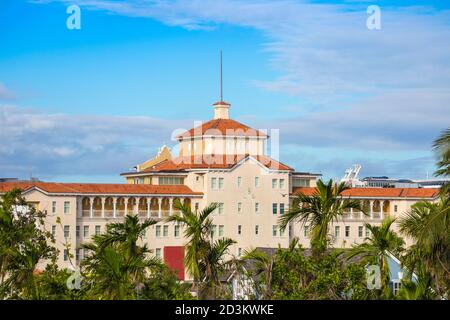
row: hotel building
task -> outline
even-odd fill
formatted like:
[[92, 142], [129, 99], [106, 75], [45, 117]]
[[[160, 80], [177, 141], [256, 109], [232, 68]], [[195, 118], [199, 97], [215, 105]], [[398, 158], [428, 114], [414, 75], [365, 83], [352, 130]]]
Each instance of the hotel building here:
[[[230, 104], [221, 101], [214, 104], [214, 118], [178, 136], [179, 146], [179, 155], [174, 157], [165, 145], [154, 158], [136, 166], [134, 171], [122, 173], [126, 183], [114, 184], [57, 183], [32, 181], [0, 182], [0, 194], [16, 188], [22, 189], [26, 200], [40, 210], [47, 212], [46, 227], [55, 235], [60, 255], [58, 262], [62, 267], [71, 267], [64, 244], [69, 243], [76, 264], [83, 259], [84, 252], [80, 247], [81, 243], [89, 242], [92, 235], [103, 232], [108, 223], [122, 221], [125, 215], [136, 214], [143, 218], [153, 218], [159, 222], [149, 228], [144, 239], [154, 254], [162, 259], [170, 266], [178, 270], [180, 279], [188, 277], [185, 273], [183, 263], [185, 240], [182, 226], [164, 222], [165, 217], [179, 213], [174, 204], [178, 200], [190, 206], [192, 210], [200, 210], [212, 203], [218, 203], [218, 208], [213, 215], [213, 238], [230, 237], [237, 241], [231, 253], [238, 256], [244, 249], [259, 247], [287, 247], [292, 238], [298, 237], [302, 246], [309, 247], [308, 226], [294, 223], [283, 232], [277, 225], [278, 220], [288, 209], [292, 198], [299, 193], [313, 194], [319, 174], [299, 172], [265, 154], [268, 138], [266, 133], [252, 128], [229, 118]], [[364, 223], [379, 224], [385, 216], [397, 217], [408, 211], [412, 204], [420, 200], [432, 200], [437, 197], [439, 189], [405, 188], [367, 188], [347, 189], [344, 196], [362, 200], [368, 216], [358, 212], [348, 212], [330, 228], [334, 247], [349, 247], [356, 243], [361, 243], [368, 234]], [[56, 223], [58, 216], [62, 225]]]

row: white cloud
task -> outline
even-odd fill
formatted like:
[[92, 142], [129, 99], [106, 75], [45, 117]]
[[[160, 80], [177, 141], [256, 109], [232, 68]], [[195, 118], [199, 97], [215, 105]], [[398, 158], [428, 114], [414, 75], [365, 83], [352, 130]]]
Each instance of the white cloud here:
[[9, 89], [4, 85], [5, 84], [0, 83], [0, 100], [12, 100], [16, 99], [16, 95]]
[[138, 163], [142, 162], [153, 156], [162, 142], [169, 139], [172, 129], [189, 125], [189, 121], [171, 121], [146, 117], [104, 116], [92, 116], [57, 114], [50, 114], [31, 109], [26, 109], [11, 105], [0, 105], [0, 139], [3, 143], [0, 147], [0, 176], [12, 176], [27, 177], [31, 169], [37, 176], [51, 177], [57, 175], [90, 175], [94, 177], [98, 175], [117, 175]]

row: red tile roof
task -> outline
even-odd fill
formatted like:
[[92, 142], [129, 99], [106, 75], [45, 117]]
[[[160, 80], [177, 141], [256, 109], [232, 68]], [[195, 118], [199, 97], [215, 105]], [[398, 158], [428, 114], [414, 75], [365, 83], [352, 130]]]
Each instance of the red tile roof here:
[[[166, 160], [137, 173], [148, 172], [173, 172], [184, 171], [192, 169], [229, 169], [235, 166], [239, 162], [244, 159], [250, 157], [249, 155], [200, 155], [198, 156], [180, 157], [170, 160]], [[266, 156], [251, 156], [254, 158], [267, 168], [274, 170], [293, 171], [293, 169], [288, 166]]]
[[[390, 198], [388, 197], [399, 198], [434, 198], [439, 194], [439, 189], [429, 188], [352, 188], [343, 192], [343, 196], [360, 197], [383, 197]], [[310, 187], [298, 187], [293, 189], [292, 196], [301, 193], [307, 195], [314, 195], [316, 188]]]
[[156, 185], [134, 184], [100, 184], [78, 183], [67, 183], [45, 182], [4, 182], [0, 184], [0, 193], [8, 192], [15, 188], [25, 191], [31, 188], [36, 187], [48, 193], [80, 194], [167, 194], [202, 195], [202, 193], [194, 192], [188, 187], [184, 185]]
[[218, 105], [226, 105], [231, 106], [231, 104], [227, 102], [223, 101], [219, 101], [215, 103], [214, 102], [213, 106]]
[[230, 119], [213, 119], [187, 131], [177, 137], [180, 140], [184, 138], [207, 135], [218, 136], [236, 136], [251, 137], [249, 136], [267, 137], [267, 134], [255, 129], [249, 127], [237, 121]]

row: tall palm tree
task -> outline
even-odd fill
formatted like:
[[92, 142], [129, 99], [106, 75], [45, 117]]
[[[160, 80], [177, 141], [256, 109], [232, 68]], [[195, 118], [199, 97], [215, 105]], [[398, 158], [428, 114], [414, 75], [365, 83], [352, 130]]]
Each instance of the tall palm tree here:
[[[181, 211], [181, 215], [173, 215], [166, 218], [166, 222], [174, 222], [184, 226], [184, 235], [188, 240], [186, 247], [185, 265], [192, 277], [197, 290], [197, 296], [200, 298], [215, 294], [215, 290], [207, 291], [211, 288], [220, 286], [219, 276], [224, 269], [226, 264], [223, 259], [227, 253], [230, 246], [236, 242], [231, 239], [224, 238], [214, 242], [211, 237], [212, 223], [212, 219], [210, 216], [219, 206], [215, 203], [211, 204], [199, 212], [197, 211], [193, 212], [190, 207], [179, 201], [175, 203], [175, 207]], [[206, 290], [199, 290], [201, 285], [204, 288], [209, 288]]]
[[395, 221], [395, 218], [387, 217], [382, 222], [380, 226], [374, 226], [366, 223], [365, 226], [370, 232], [370, 236], [366, 238], [364, 243], [354, 246], [348, 254], [348, 260], [354, 257], [358, 257], [365, 263], [378, 265], [380, 267], [381, 275], [381, 286], [382, 284], [381, 292], [384, 297], [390, 297], [389, 280], [389, 266], [388, 261], [390, 254], [398, 257], [403, 250], [404, 241], [390, 228]]
[[450, 128], [448, 128], [442, 132], [439, 138], [434, 141], [433, 148], [438, 154], [439, 159], [437, 164], [439, 168], [436, 172], [437, 175], [450, 176]]
[[[242, 258], [243, 261], [252, 261], [254, 270], [253, 269], [252, 274], [256, 277], [261, 277], [264, 281], [262, 286], [255, 288], [258, 293], [262, 295], [262, 299], [270, 299], [272, 295], [272, 281], [274, 261], [274, 257], [260, 250], [256, 249], [253, 249], [248, 251], [244, 251]], [[256, 281], [255, 285], [259, 286], [259, 282]]]
[[441, 194], [438, 201], [433, 203], [425, 201], [418, 202], [412, 206], [410, 211], [400, 220], [399, 224], [401, 232], [413, 239], [414, 243], [408, 250], [405, 261], [406, 266], [413, 271], [419, 266], [423, 264], [426, 270], [432, 275], [435, 287], [441, 295], [450, 294], [450, 198], [444, 194]]
[[336, 184], [330, 179], [326, 185], [322, 180], [318, 180], [316, 189], [313, 195], [306, 195], [301, 193], [294, 199], [293, 204], [289, 211], [279, 219], [279, 223], [282, 229], [285, 229], [290, 222], [295, 221], [301, 222], [304, 225], [308, 224], [311, 235], [311, 245], [315, 253], [321, 253], [327, 248], [329, 240], [328, 237], [329, 226], [334, 222], [348, 210], [351, 209], [362, 211], [363, 209], [360, 201], [342, 197], [342, 193], [349, 188], [343, 183]]
[[113, 223], [108, 225], [105, 234], [95, 235], [92, 242], [82, 246], [91, 252], [83, 262], [84, 273], [86, 273], [91, 280], [92, 292], [102, 298], [115, 299], [129, 299], [134, 297], [134, 291], [135, 287], [144, 282], [149, 272], [158, 268], [162, 265], [159, 259], [148, 257], [149, 251], [146, 244], [140, 246], [136, 243], [144, 234], [147, 228], [157, 222], [147, 219], [141, 223], [138, 216], [128, 215], [123, 223]]
[[107, 231], [103, 234], [99, 235], [98, 240], [101, 245], [106, 246], [119, 243], [125, 247], [127, 252], [131, 256], [137, 254], [137, 250], [138, 248], [137, 244], [138, 240], [142, 238], [149, 227], [157, 223], [157, 221], [150, 219], [146, 219], [141, 223], [138, 215], [126, 215], [124, 222], [116, 223], [112, 223], [107, 225]]
[[115, 245], [106, 246], [95, 237], [93, 243], [85, 244], [83, 247], [90, 250], [90, 253], [83, 263], [85, 277], [90, 283], [90, 290], [93, 298], [108, 299], [119, 299], [117, 300], [131, 299], [135, 297], [135, 288], [138, 283], [143, 283], [149, 271], [160, 267], [160, 263], [159, 259], [146, 257], [148, 251], [144, 250], [138, 250], [138, 254], [130, 256], [125, 251], [123, 246]]
[[202, 277], [202, 286], [199, 298], [200, 297], [217, 298], [218, 290], [221, 289], [221, 281], [220, 277], [229, 265], [229, 261], [225, 261], [225, 256], [230, 248], [235, 242], [234, 240], [227, 238], [222, 238], [213, 242], [206, 242], [203, 259], [199, 260], [199, 270]]
[[174, 207], [181, 211], [181, 215], [173, 215], [166, 218], [166, 222], [174, 222], [184, 226], [184, 234], [188, 241], [186, 248], [185, 266], [193, 277], [195, 282], [200, 279], [200, 268], [199, 263], [205, 250], [211, 232], [212, 224], [212, 220], [210, 216], [219, 206], [215, 203], [211, 204], [199, 212], [195, 212], [191, 211], [190, 207], [178, 201], [174, 204]]

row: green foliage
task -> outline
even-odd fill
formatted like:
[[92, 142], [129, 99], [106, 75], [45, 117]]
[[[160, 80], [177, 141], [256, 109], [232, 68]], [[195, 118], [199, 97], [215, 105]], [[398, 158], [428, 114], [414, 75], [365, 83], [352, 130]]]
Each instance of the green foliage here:
[[299, 300], [311, 299], [315, 300], [328, 299], [363, 299], [368, 297], [369, 293], [366, 287], [366, 272], [363, 266], [352, 264], [346, 264], [339, 251], [326, 252], [319, 256], [309, 256], [301, 246], [297, 246], [297, 242], [294, 241], [288, 249], [279, 248], [271, 257], [266, 253], [256, 250], [249, 252], [244, 258], [253, 262], [255, 267], [250, 274], [255, 281], [255, 289], [260, 292], [260, 296], [266, 299], [289, 300]]
[[348, 210], [352, 209], [362, 211], [364, 211], [360, 201], [346, 198], [343, 198], [342, 193], [349, 188], [344, 183], [336, 184], [330, 179], [326, 185], [322, 180], [318, 180], [316, 190], [313, 196], [309, 196], [304, 194], [300, 194], [295, 198], [289, 211], [279, 219], [279, 223], [282, 229], [286, 228], [290, 222], [297, 221], [304, 225], [308, 225], [311, 237], [311, 245], [315, 254], [321, 254], [328, 247], [330, 240], [328, 236], [328, 232], [330, 225], [334, 222]]
[[48, 244], [54, 239], [45, 230], [44, 220], [45, 214], [28, 205], [21, 195], [21, 191], [16, 189], [5, 194], [0, 202], [0, 297], [5, 299], [40, 299], [41, 295], [39, 287], [36, 281], [35, 273], [38, 271], [38, 264], [46, 262], [55, 263], [57, 255], [57, 250]]
[[185, 237], [188, 241], [186, 245], [185, 266], [194, 279], [194, 284], [197, 289], [197, 295], [199, 299], [212, 299], [227, 296], [226, 289], [220, 281], [220, 277], [224, 272], [230, 266], [230, 262], [223, 260], [228, 251], [230, 246], [237, 242], [225, 237], [214, 242], [211, 236], [212, 224], [212, 220], [210, 216], [219, 206], [214, 203], [199, 212], [194, 212], [187, 206], [178, 201], [174, 206], [181, 211], [181, 215], [173, 215], [168, 217], [165, 221], [178, 223], [184, 227], [184, 233]]

